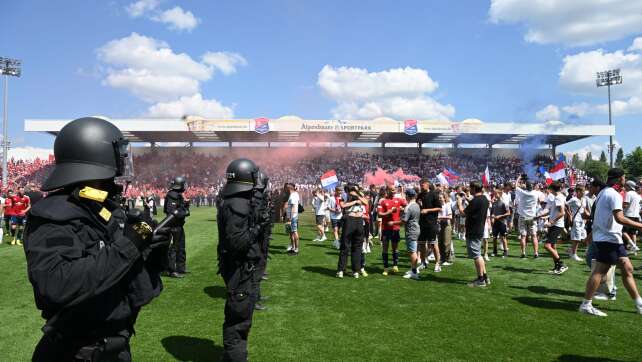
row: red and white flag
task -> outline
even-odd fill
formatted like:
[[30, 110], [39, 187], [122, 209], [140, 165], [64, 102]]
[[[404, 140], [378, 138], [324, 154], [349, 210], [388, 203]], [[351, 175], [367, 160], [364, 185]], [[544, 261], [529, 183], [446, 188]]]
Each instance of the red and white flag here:
[[484, 174], [482, 176], [482, 182], [484, 187], [486, 187], [490, 186], [490, 182], [491, 182], [490, 178], [490, 174], [489, 169], [487, 164]]

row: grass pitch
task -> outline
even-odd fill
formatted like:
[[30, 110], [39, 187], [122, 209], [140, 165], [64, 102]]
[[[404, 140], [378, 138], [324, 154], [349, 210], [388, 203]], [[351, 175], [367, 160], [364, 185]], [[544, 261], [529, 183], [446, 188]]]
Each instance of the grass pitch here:
[[[376, 245], [368, 256], [369, 277], [357, 279], [347, 278], [340, 280], [334, 277], [338, 253], [327, 243], [312, 243], [314, 236], [312, 214], [305, 212], [300, 227], [302, 242], [301, 253], [297, 258], [285, 254], [288, 239], [281, 225], [275, 225], [268, 269], [270, 280], [263, 284], [264, 294], [272, 298], [266, 304], [270, 310], [255, 313], [249, 346], [250, 361], [642, 361], [641, 325], [642, 316], [636, 314], [632, 303], [621, 284], [617, 301], [595, 303], [610, 315], [601, 319], [577, 313], [588, 272], [586, 265], [566, 260], [571, 269], [560, 277], [546, 273], [552, 264], [545, 252], [539, 260], [518, 258], [518, 244], [511, 240], [512, 256], [506, 259], [494, 258], [487, 266], [493, 284], [485, 289], [471, 289], [465, 285], [475, 275], [472, 262], [464, 257], [464, 243], [456, 241], [457, 260], [453, 266], [445, 267], [442, 273], [424, 272], [420, 281], [404, 280], [400, 275], [382, 276], [380, 249]], [[165, 289], [161, 296], [143, 309], [136, 326], [137, 334], [131, 341], [134, 361], [218, 361], [222, 352], [222, 326], [225, 289], [221, 278], [217, 274], [215, 209], [195, 208], [186, 226], [189, 275], [183, 280], [164, 279]], [[0, 361], [28, 361], [41, 333], [42, 320], [34, 304], [22, 248], [9, 246], [6, 239], [0, 247]], [[408, 269], [407, 258], [401, 258], [401, 272]], [[635, 267], [640, 267], [640, 258], [633, 258]]]

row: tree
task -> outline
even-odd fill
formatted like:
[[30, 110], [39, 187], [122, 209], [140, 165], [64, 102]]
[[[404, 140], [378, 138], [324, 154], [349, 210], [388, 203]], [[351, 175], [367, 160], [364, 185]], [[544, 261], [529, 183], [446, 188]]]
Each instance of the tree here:
[[585, 161], [593, 160], [592, 155], [592, 153], [591, 152], [587, 152], [585, 159]]
[[605, 163], [607, 162], [607, 158], [605, 152], [606, 151], [602, 151], [600, 155], [599, 161]]
[[571, 164], [572, 166], [577, 168], [581, 168], [582, 165], [580, 160], [578, 154], [573, 154]]
[[596, 161], [591, 159], [587, 159], [584, 163], [583, 167], [581, 169], [586, 172], [589, 177], [599, 179], [606, 182], [606, 179], [609, 167], [606, 162]]
[[622, 161], [622, 165], [626, 172], [628, 178], [638, 178], [642, 176], [642, 149], [639, 145], [634, 151], [626, 155]]
[[619, 148], [616, 156], [615, 165], [618, 167], [622, 167], [622, 163], [624, 158], [624, 153], [622, 148]]

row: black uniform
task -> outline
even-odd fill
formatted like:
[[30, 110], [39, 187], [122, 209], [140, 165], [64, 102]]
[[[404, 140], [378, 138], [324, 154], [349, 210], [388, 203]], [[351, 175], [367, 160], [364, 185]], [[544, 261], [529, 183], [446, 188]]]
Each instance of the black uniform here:
[[42, 330], [45, 334], [40, 341], [33, 355], [33, 361], [66, 361], [76, 359], [102, 361], [130, 361], [129, 338], [133, 333], [133, 327], [141, 307], [160, 294], [162, 287], [160, 273], [166, 251], [146, 249], [141, 253], [133, 242], [122, 233], [126, 221], [125, 212], [109, 200], [103, 203], [82, 198], [76, 192], [62, 191], [50, 195], [32, 207], [26, 229], [25, 246], [29, 279], [33, 286], [36, 304], [46, 322]]
[[265, 225], [261, 228], [261, 232], [258, 236], [258, 249], [260, 253], [260, 258], [256, 266], [256, 271], [254, 274], [254, 283], [253, 294], [255, 298], [255, 302], [258, 302], [261, 296], [260, 289], [260, 283], [265, 273], [267, 264], [269, 241], [271, 235], [272, 217], [271, 213], [272, 209], [269, 192], [257, 189], [253, 191], [253, 198], [251, 206], [256, 208], [257, 212], [255, 214], [255, 225]]
[[225, 308], [225, 321], [223, 325], [224, 353], [223, 360], [230, 361], [247, 361], [247, 341], [252, 319], [255, 301], [253, 289], [254, 277], [256, 266], [262, 257], [258, 241], [261, 234], [261, 227], [255, 223], [256, 219], [252, 205], [252, 191], [247, 191], [220, 198], [217, 203], [218, 214], [217, 219], [219, 237], [218, 254], [220, 272], [225, 282], [227, 290], [227, 296]]
[[[186, 272], [186, 255], [185, 242], [184, 219], [180, 219], [171, 227], [172, 242], [169, 249], [168, 258], [169, 272], [176, 272], [182, 274]], [[167, 194], [164, 203], [164, 213], [167, 215], [174, 213], [176, 210], [186, 208], [186, 204], [181, 193], [171, 189]]]

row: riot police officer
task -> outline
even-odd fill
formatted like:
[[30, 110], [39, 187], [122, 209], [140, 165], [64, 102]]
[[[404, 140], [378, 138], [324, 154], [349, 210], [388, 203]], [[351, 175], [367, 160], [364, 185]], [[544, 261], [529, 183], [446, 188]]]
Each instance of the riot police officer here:
[[262, 231], [262, 225], [257, 223], [256, 209], [253, 204], [253, 193], [257, 183], [258, 167], [249, 159], [237, 159], [230, 163], [226, 171], [226, 184], [221, 191], [217, 203], [217, 220], [219, 239], [218, 249], [219, 271], [223, 278], [226, 285], [227, 293], [225, 308], [225, 320], [223, 326], [224, 352], [223, 361], [247, 361], [247, 340], [251, 324], [255, 301], [254, 292], [254, 276], [261, 254], [258, 241]]
[[263, 172], [259, 170], [257, 174], [256, 185], [253, 191], [252, 207], [258, 211], [255, 214], [256, 224], [260, 225], [264, 225], [261, 230], [258, 241], [260, 253], [260, 259], [256, 266], [256, 270], [254, 274], [254, 283], [253, 292], [255, 300], [255, 310], [264, 310], [268, 309], [260, 302], [267, 300], [267, 297], [261, 294], [260, 285], [262, 280], [267, 280], [266, 271], [269, 244], [269, 240], [271, 236], [272, 222], [272, 211], [271, 198], [268, 189], [269, 178]]
[[54, 150], [56, 166], [41, 188], [50, 194], [29, 211], [24, 248], [27, 261], [29, 279], [33, 287], [36, 305], [46, 322], [43, 328], [44, 335], [36, 347], [33, 357], [33, 361], [131, 361], [129, 341], [139, 311], [162, 291], [160, 275], [166, 253], [162, 247], [154, 248], [170, 241], [167, 237], [165, 241], [153, 240], [151, 226], [136, 213], [126, 214], [119, 203], [122, 189], [115, 181], [116, 177], [126, 176], [129, 155], [128, 144], [119, 129], [107, 121], [96, 118], [82, 118], [71, 122], [62, 128], [55, 140]]
[[[175, 223], [171, 228], [172, 241], [169, 250], [168, 256], [169, 276], [176, 278], [183, 278], [186, 272], [186, 254], [185, 243], [184, 218]], [[169, 215], [180, 209], [188, 209], [188, 205], [183, 198], [183, 192], [185, 191], [186, 181], [184, 177], [179, 176], [174, 179], [166, 196], [164, 202], [164, 211], [165, 215]]]

